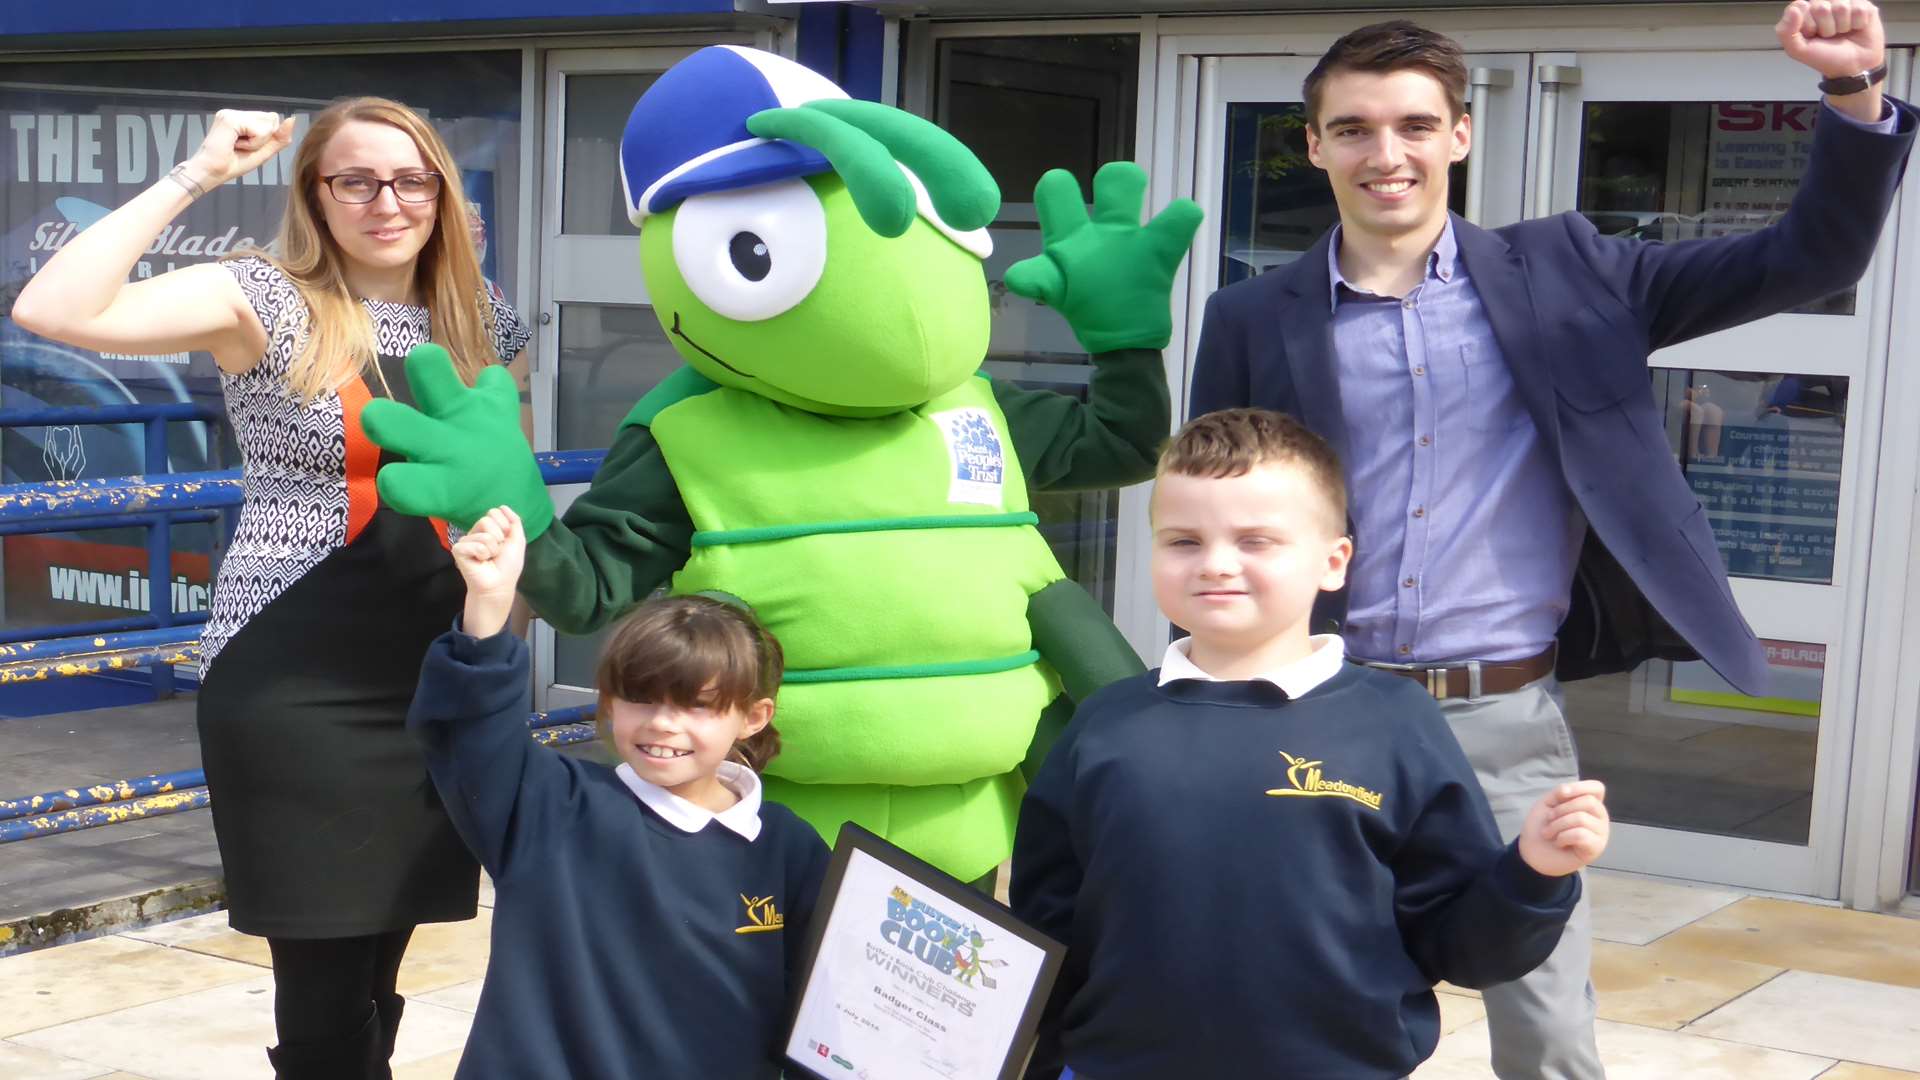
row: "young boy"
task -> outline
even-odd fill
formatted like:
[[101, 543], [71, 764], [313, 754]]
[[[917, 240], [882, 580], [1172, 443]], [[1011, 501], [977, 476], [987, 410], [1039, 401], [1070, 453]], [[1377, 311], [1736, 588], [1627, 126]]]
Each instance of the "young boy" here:
[[1153, 583], [1160, 610], [1192, 635], [1169, 645], [1161, 669], [1111, 685], [1084, 702], [1024, 798], [1013, 858], [1014, 911], [1070, 946], [1029, 1076], [1052, 1078], [1063, 1064], [1082, 1080], [1285, 1075], [1290, 1078], [1402, 1078], [1431, 1053], [1438, 1039], [1437, 980], [1475, 988], [1519, 977], [1549, 955], [1580, 892], [1576, 872], [1602, 853], [1610, 830], [1602, 786], [1593, 780], [1561, 785], [1535, 805], [1517, 843], [1503, 847], [1474, 774], [1432, 699], [1412, 680], [1345, 662], [1341, 638], [1307, 633], [1314, 596], [1342, 585], [1350, 556], [1341, 468], [1329, 446], [1286, 415], [1238, 408], [1201, 417], [1183, 427], [1161, 456], [1151, 510]]

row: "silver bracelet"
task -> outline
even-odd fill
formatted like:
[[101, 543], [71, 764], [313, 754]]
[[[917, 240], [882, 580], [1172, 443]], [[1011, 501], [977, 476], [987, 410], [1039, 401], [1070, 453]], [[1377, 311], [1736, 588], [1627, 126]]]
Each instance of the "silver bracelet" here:
[[188, 192], [191, 197], [196, 200], [207, 194], [207, 190], [187, 172], [187, 163], [182, 162], [177, 164], [165, 175], [173, 180]]

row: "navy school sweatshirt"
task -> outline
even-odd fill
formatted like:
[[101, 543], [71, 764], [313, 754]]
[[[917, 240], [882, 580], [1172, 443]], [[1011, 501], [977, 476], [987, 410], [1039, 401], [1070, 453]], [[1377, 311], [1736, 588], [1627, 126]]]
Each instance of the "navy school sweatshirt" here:
[[781, 805], [762, 803], [760, 834], [751, 842], [716, 821], [688, 834], [649, 810], [608, 766], [571, 759], [533, 743], [527, 729], [529, 670], [527, 646], [508, 632], [479, 640], [456, 631], [440, 636], [428, 653], [407, 724], [425, 750], [429, 771], [461, 835], [496, 883], [490, 963], [457, 1080], [677, 1078], [776, 1078], [802, 939], [827, 864], [827, 848], [814, 830]]
[[1578, 897], [1579, 879], [1541, 877], [1501, 842], [1478, 782], [1434, 701], [1409, 679], [1349, 664], [1339, 674], [1296, 701], [1265, 681], [1157, 683], [1158, 671], [1112, 684], [1083, 703], [1024, 798], [1013, 856], [1012, 899], [1016, 913], [1070, 946], [1029, 1076], [1053, 1076], [1063, 1062], [1091, 1080], [1160, 1080], [1176, 1076], [1283, 1076], [1297, 1080], [1403, 1077], [1432, 1052], [1439, 1034], [1435, 981], [1476, 988], [1517, 978], [1549, 956]]

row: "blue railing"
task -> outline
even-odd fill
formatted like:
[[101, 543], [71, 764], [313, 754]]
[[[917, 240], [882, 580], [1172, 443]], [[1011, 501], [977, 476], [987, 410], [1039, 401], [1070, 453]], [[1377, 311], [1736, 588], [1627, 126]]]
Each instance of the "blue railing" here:
[[[119, 527], [143, 527], [146, 531], [148, 614], [143, 618], [122, 618], [38, 628], [28, 631], [0, 629], [0, 642], [15, 642], [50, 636], [59, 637], [171, 626], [204, 621], [204, 612], [174, 612], [172, 601], [172, 554], [171, 531], [173, 524], [216, 521], [210, 507], [179, 507], [195, 513], [171, 513], [161, 507], [128, 507], [117, 515], [62, 513], [44, 507], [40, 513], [0, 519], [0, 536]], [[0, 410], [0, 429], [33, 426], [70, 426], [140, 423], [143, 427], [143, 475], [148, 483], [171, 472], [167, 441], [168, 424], [178, 422], [221, 423], [223, 412], [205, 404], [183, 402], [95, 407]], [[148, 669], [156, 697], [171, 696], [174, 684], [174, 666], [155, 662]], [[16, 496], [8, 488], [0, 488], [0, 499], [11, 506], [16, 497], [25, 505], [58, 500], [23, 491]], [[21, 488], [51, 488], [57, 485], [17, 485]]]
[[[0, 486], [0, 536], [122, 527], [147, 528], [148, 611], [145, 615], [29, 628], [0, 629], [0, 644], [161, 629], [205, 622], [206, 612], [174, 611], [171, 591], [172, 524], [217, 522], [220, 512], [239, 506], [245, 497], [239, 469], [172, 475], [168, 470], [164, 426], [170, 422], [218, 422], [218, 412], [199, 405], [177, 404], [78, 409], [0, 410], [0, 427], [143, 422], [146, 428], [146, 474], [138, 476]], [[604, 455], [604, 451], [569, 451], [537, 455], [547, 484], [587, 483]], [[172, 692], [173, 666], [157, 661], [148, 666], [157, 697]], [[169, 640], [197, 639], [198, 631]]]
[[[204, 770], [193, 769], [126, 779], [119, 779], [10, 799], [0, 799], [0, 844], [182, 812], [210, 805]], [[562, 746], [595, 738], [594, 707], [587, 705], [530, 714], [528, 723], [533, 740], [546, 746]]]
[[[0, 536], [146, 526], [149, 580], [162, 585], [171, 581], [171, 524], [214, 521], [244, 501], [242, 478], [238, 470], [172, 474], [168, 471], [164, 425], [171, 422], [219, 422], [220, 413], [199, 405], [177, 404], [78, 409], [0, 410], [0, 427], [50, 425], [141, 423], [146, 426], [145, 475], [0, 486]], [[173, 665], [197, 661], [203, 612], [174, 612], [170, 588], [150, 588], [147, 616], [0, 631], [0, 687], [47, 679], [148, 669], [159, 693], [171, 692]], [[87, 785], [0, 801], [0, 843], [189, 810], [208, 805], [204, 773], [198, 769]], [[533, 714], [528, 721], [537, 742], [558, 746], [593, 738], [591, 705]], [[538, 453], [542, 476], [548, 485], [588, 483], [605, 455], [602, 450]]]

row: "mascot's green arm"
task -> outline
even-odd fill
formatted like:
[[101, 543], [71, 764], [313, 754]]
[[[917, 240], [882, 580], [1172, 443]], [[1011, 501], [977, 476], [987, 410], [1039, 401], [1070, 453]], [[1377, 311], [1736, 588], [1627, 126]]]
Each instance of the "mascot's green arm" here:
[[1014, 448], [1032, 491], [1099, 489], [1125, 486], [1152, 478], [1160, 448], [1170, 431], [1171, 407], [1160, 350], [1126, 349], [1094, 355], [1087, 401], [1049, 391], [1024, 390], [998, 378], [991, 381], [996, 400], [1006, 418]]
[[[1022, 389], [1002, 380], [993, 380], [993, 389], [1030, 487], [1037, 491], [1112, 488], [1150, 479], [1170, 426], [1171, 408], [1160, 350], [1125, 349], [1095, 355], [1086, 402], [1055, 392]], [[1062, 579], [1031, 596], [1027, 614], [1034, 647], [1061, 677], [1064, 694], [1043, 712], [1021, 771], [1031, 780], [1072, 713], [1072, 705], [1111, 682], [1140, 673], [1146, 668], [1097, 602], [1077, 582]]]
[[1063, 693], [1040, 715], [1032, 743], [1020, 769], [1030, 783], [1068, 722], [1076, 705], [1107, 684], [1145, 672], [1146, 668], [1096, 600], [1074, 580], [1062, 579], [1030, 596], [1027, 614], [1033, 646], [1060, 676]]
[[[1151, 478], [1160, 448], [1169, 430], [1171, 410], [1160, 350], [1128, 349], [1095, 355], [1087, 402], [1054, 392], [1025, 390], [996, 379], [992, 386], [1031, 488], [1037, 491], [1121, 487]], [[1109, 683], [1144, 672], [1144, 665], [1095, 599], [1075, 581], [1061, 579], [1030, 597], [1027, 615], [1034, 647], [1062, 679], [1063, 696], [1042, 712], [1021, 770], [1030, 782], [1073, 713], [1073, 705]]]
[[519, 590], [538, 614], [562, 633], [585, 634], [604, 626], [664, 584], [687, 562], [693, 528], [688, 511], [649, 428], [631, 423], [622, 427], [589, 488], [576, 499], [568, 511], [529, 545]]

